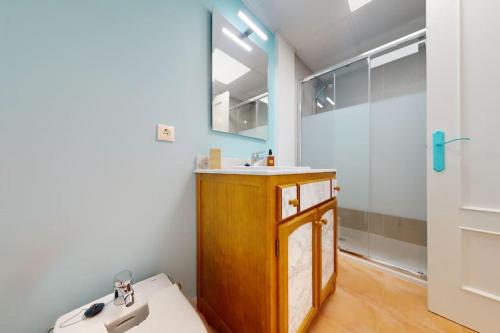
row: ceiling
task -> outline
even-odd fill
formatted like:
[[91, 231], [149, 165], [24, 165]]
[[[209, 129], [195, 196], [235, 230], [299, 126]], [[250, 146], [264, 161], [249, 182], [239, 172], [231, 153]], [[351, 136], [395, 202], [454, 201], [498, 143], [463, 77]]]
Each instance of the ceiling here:
[[279, 32], [294, 47], [299, 58], [314, 72], [336, 64], [364, 52], [425, 27], [425, 0], [374, 0], [355, 11], [351, 12], [347, 0], [243, 0], [247, 7], [273, 32]]

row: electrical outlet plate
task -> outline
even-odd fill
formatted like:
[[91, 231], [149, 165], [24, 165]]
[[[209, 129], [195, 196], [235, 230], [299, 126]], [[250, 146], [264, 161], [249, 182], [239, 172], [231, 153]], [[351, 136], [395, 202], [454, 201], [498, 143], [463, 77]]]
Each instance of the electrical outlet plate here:
[[162, 124], [158, 124], [157, 127], [157, 140], [160, 141], [166, 141], [171, 142], [175, 141], [175, 128], [172, 126], [170, 126]]

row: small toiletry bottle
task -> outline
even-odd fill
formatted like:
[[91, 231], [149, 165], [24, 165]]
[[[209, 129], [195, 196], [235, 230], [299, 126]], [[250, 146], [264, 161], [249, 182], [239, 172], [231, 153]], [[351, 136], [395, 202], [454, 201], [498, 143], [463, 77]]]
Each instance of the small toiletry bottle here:
[[266, 159], [266, 165], [269, 166], [275, 166], [275, 158], [272, 154], [272, 150], [270, 149], [269, 148], [269, 153]]

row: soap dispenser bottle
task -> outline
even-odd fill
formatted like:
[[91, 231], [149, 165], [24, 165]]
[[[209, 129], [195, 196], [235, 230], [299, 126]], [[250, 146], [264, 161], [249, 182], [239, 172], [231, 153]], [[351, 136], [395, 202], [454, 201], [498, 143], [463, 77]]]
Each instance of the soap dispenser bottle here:
[[275, 166], [275, 158], [272, 153], [272, 151], [273, 150], [269, 149], [269, 153], [266, 159], [266, 165], [269, 166]]

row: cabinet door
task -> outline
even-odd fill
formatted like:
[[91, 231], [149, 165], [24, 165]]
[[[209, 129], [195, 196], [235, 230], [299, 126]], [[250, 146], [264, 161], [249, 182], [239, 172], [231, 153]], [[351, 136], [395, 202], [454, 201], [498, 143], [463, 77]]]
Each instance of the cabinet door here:
[[335, 285], [335, 281], [337, 270], [337, 215], [337, 200], [332, 200], [318, 208], [318, 219], [317, 223], [318, 227], [317, 233], [318, 249], [318, 285], [319, 305], [321, 305], [328, 295], [334, 291]]
[[305, 332], [317, 310], [317, 301], [316, 273], [318, 260], [317, 255], [317, 235], [319, 227], [316, 223], [316, 210], [312, 210], [278, 226], [279, 243], [278, 247], [279, 275], [278, 285], [279, 291], [279, 333], [290, 333]]

